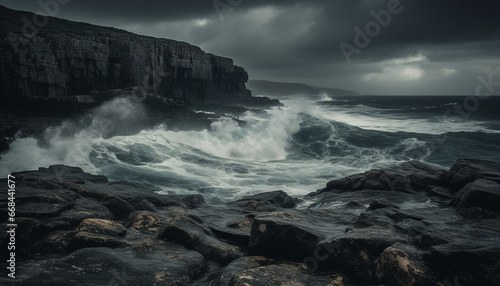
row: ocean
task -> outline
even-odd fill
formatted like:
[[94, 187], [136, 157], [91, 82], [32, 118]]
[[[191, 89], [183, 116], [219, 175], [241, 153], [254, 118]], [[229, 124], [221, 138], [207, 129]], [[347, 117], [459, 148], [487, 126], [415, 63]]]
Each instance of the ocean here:
[[[328, 181], [376, 168], [387, 168], [409, 160], [419, 160], [448, 169], [458, 158], [500, 160], [500, 97], [479, 98], [458, 96], [342, 96], [313, 98], [291, 96], [280, 99], [284, 105], [265, 111], [249, 111], [238, 117], [243, 123], [234, 120], [229, 116], [218, 119], [211, 124], [211, 130], [193, 131], [170, 131], [168, 124], [161, 124], [132, 135], [122, 136], [109, 136], [109, 129], [125, 128], [146, 115], [142, 104], [123, 98], [117, 98], [92, 111], [92, 120], [86, 123], [69, 121], [47, 130], [42, 141], [31, 137], [16, 139], [0, 161], [0, 172], [4, 174], [57, 164], [81, 167], [84, 171], [107, 176], [111, 180], [140, 181], [151, 187], [151, 191], [166, 194], [202, 194], [210, 204], [220, 204], [249, 195], [267, 191], [282, 190], [294, 196], [302, 196], [325, 186]], [[308, 206], [306, 201], [299, 207]]]

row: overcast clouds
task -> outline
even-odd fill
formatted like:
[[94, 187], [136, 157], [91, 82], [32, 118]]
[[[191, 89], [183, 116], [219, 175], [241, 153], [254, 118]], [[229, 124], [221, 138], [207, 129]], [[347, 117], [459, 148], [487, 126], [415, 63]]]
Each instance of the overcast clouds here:
[[[214, 7], [213, 0], [188, 0], [182, 1], [148, 0], [144, 1], [126, 0], [115, 1], [73, 0], [61, 7], [57, 17], [126, 29], [136, 33], [185, 41], [202, 47], [205, 51], [233, 58], [237, 64], [246, 68], [251, 78], [306, 83], [313, 85], [350, 89], [369, 94], [473, 94], [480, 75], [488, 76], [493, 71], [499, 71], [492, 77], [500, 79], [500, 1], [490, 0], [473, 1], [467, 0], [400, 0], [400, 5], [393, 7], [393, 11], [397, 11], [380, 31], [372, 30], [373, 36], [366, 47], [360, 48], [355, 43], [355, 26], [365, 31], [365, 25], [374, 19], [372, 11], [388, 10], [388, 3], [396, 4], [397, 0], [308, 0], [301, 1], [268, 0], [218, 0], [218, 3], [237, 4], [221, 16]], [[36, 1], [0, 0], [0, 4], [11, 8], [36, 12], [41, 10]], [[359, 51], [351, 55], [351, 64], [347, 62], [340, 47], [343, 41]]]

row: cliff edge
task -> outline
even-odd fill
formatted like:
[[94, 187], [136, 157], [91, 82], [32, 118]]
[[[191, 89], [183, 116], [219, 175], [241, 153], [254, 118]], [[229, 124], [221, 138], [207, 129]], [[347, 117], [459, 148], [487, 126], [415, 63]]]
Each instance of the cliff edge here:
[[6, 100], [25, 98], [48, 98], [81, 102], [98, 100], [95, 95], [102, 91], [136, 87], [172, 100], [194, 104], [255, 105], [259, 104], [268, 105], [276, 104], [267, 99], [251, 97], [251, 93], [245, 86], [248, 76], [244, 68], [234, 65], [233, 60], [204, 52], [201, 48], [179, 41], [142, 36], [122, 30], [48, 17], [42, 24], [35, 14], [12, 10], [0, 5], [0, 93], [0, 97]]

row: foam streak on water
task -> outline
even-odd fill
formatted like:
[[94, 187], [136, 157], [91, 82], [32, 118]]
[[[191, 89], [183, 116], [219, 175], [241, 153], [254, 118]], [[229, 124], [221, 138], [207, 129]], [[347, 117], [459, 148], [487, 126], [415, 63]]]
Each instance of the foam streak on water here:
[[[286, 107], [276, 108], [265, 113], [248, 112], [239, 118], [246, 123], [242, 126], [230, 118], [222, 118], [211, 125], [211, 130], [197, 131], [171, 131], [164, 124], [126, 136], [114, 136], [115, 131], [133, 125], [144, 118], [145, 112], [140, 104], [124, 99], [116, 99], [95, 110], [87, 117], [77, 122], [66, 122], [60, 126], [47, 130], [42, 141], [31, 138], [18, 139], [11, 145], [11, 149], [0, 161], [0, 172], [7, 173], [57, 164], [79, 166], [88, 172], [106, 175], [113, 180], [141, 181], [161, 189], [163, 193], [190, 194], [203, 194], [212, 204], [240, 198], [245, 195], [281, 189], [293, 195], [303, 195], [322, 187], [330, 180], [371, 169], [393, 166], [399, 162], [415, 159], [422, 160], [448, 167], [457, 157], [472, 157], [460, 153], [466, 151], [476, 157], [490, 157], [498, 148], [495, 142], [499, 140], [498, 130], [490, 130], [483, 120], [470, 120], [457, 124], [452, 121], [439, 118], [439, 112], [430, 113], [429, 108], [422, 107], [422, 113], [405, 114], [391, 107], [383, 108], [361, 104], [349, 105], [350, 101], [346, 99], [318, 105], [304, 99], [285, 101]], [[445, 134], [449, 140], [437, 144], [431, 141], [432, 134]], [[484, 148], [473, 148], [479, 144]], [[485, 149], [485, 144], [492, 144]]]

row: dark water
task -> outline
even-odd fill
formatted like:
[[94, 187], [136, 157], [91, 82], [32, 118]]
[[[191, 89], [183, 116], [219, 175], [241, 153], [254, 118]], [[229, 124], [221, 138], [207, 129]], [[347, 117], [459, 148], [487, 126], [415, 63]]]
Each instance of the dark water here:
[[346, 134], [346, 141], [350, 142], [357, 146], [370, 146], [381, 149], [396, 144], [405, 140], [411, 141], [420, 146], [399, 154], [412, 159], [417, 159], [447, 167], [454, 163], [459, 158], [472, 158], [496, 160], [500, 159], [500, 97], [492, 97], [481, 100], [473, 97], [441, 96], [363, 96], [359, 97], [338, 97], [331, 101], [318, 102], [320, 105], [334, 113], [340, 112], [348, 118], [345, 122], [361, 128]]
[[201, 193], [212, 203], [224, 202], [250, 194], [281, 189], [295, 195], [303, 195], [322, 187], [330, 180], [376, 168], [389, 167], [408, 160], [417, 159], [447, 168], [461, 157], [500, 160], [500, 97], [491, 97], [485, 100], [475, 100], [466, 97], [406, 96], [348, 96], [319, 101], [303, 99], [289, 99], [283, 101], [286, 106], [265, 112], [248, 112], [240, 118], [247, 123], [243, 126], [229, 118], [214, 122], [208, 131], [170, 131], [168, 125], [161, 125], [135, 135], [107, 138], [106, 131], [111, 126], [125, 126], [146, 115], [141, 105], [119, 98], [96, 110], [93, 122], [87, 127], [69, 132], [71, 123], [47, 130], [44, 145], [31, 138], [18, 139], [12, 144], [11, 149], [0, 161], [0, 171], [4, 173], [37, 168], [54, 164], [64, 164], [82, 167], [86, 171], [105, 175], [114, 180], [141, 181], [161, 189], [165, 193]]

